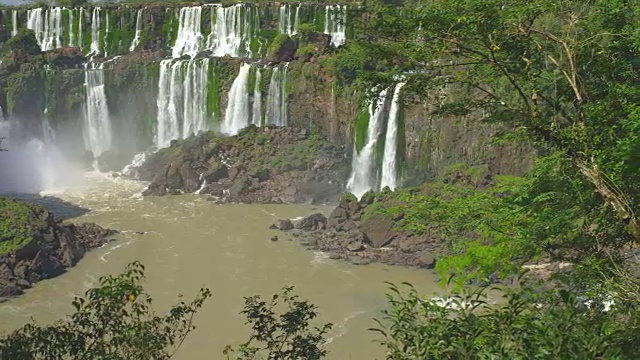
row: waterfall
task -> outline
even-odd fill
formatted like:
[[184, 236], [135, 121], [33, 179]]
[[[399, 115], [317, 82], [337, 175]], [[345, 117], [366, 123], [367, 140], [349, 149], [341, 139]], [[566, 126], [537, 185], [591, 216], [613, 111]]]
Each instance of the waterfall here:
[[75, 43], [75, 35], [73, 31], [74, 17], [74, 15], [75, 9], [68, 9], [67, 11], [69, 15], [69, 46], [72, 47], [76, 46]]
[[216, 11], [212, 12], [211, 25], [211, 32], [208, 37], [206, 44], [206, 49], [212, 52], [213, 56], [220, 57], [228, 56], [237, 57], [252, 57], [251, 45], [254, 33], [258, 30], [258, 26], [260, 21], [259, 16], [252, 6], [246, 6], [242, 4], [238, 4], [228, 7], [224, 7], [220, 5], [216, 5]]
[[46, 108], [45, 107], [42, 126], [43, 135], [43, 139], [45, 144], [49, 144], [52, 143], [55, 138], [55, 133], [51, 126], [50, 125], [48, 113], [48, 109]]
[[359, 198], [369, 190], [376, 188], [377, 182], [377, 176], [375, 162], [375, 155], [377, 142], [380, 135], [383, 120], [384, 106], [387, 97], [388, 89], [384, 89], [379, 94], [375, 105], [371, 102], [368, 109], [369, 113], [369, 119], [366, 143], [359, 153], [356, 150], [354, 144], [354, 149], [352, 163], [352, 172], [347, 185], [347, 190]]
[[346, 39], [346, 29], [347, 5], [327, 5], [325, 9], [325, 26], [324, 33], [331, 36], [331, 44], [336, 47], [343, 45]]
[[83, 25], [85, 17], [84, 11], [85, 11], [83, 7], [80, 7], [79, 11], [78, 22], [78, 45], [81, 49], [81, 51], [84, 50], [83, 35]]
[[252, 124], [258, 126], [262, 126], [262, 100], [261, 81], [262, 77], [260, 68], [256, 68], [255, 81], [253, 100], [252, 119]]
[[85, 71], [86, 103], [86, 111], [84, 131], [84, 138], [86, 147], [93, 152], [94, 156], [98, 157], [105, 151], [111, 149], [111, 124], [107, 105], [104, 81], [104, 76], [103, 63], [96, 67], [96, 64], [87, 64]]
[[157, 128], [155, 143], [158, 148], [166, 147], [170, 145], [171, 140], [184, 138], [208, 128], [207, 123], [208, 117], [207, 112], [209, 59], [185, 60], [169, 60], [161, 60], [160, 67], [159, 92], [157, 100], [158, 115]]
[[[93, 9], [92, 17], [91, 30], [91, 37], [90, 54], [95, 55], [100, 54], [100, 41], [99, 43], [100, 37], [100, 6]], [[82, 23], [82, 18], [81, 21]]]
[[287, 97], [286, 90], [287, 66], [285, 65], [282, 69], [278, 68], [274, 68], [272, 74], [269, 85], [266, 109], [266, 123], [273, 124], [280, 126], [287, 126]]
[[247, 88], [251, 65], [244, 63], [241, 67], [238, 74], [233, 83], [228, 95], [228, 102], [224, 120], [221, 126], [221, 132], [230, 135], [235, 135], [242, 129], [248, 126], [249, 116], [249, 101]]
[[136, 17], [136, 25], [135, 34], [129, 49], [130, 52], [134, 51], [136, 48], [140, 43], [140, 35], [142, 23], [142, 8], [138, 9]]
[[398, 83], [395, 87], [390, 108], [385, 139], [385, 145], [382, 166], [381, 189], [387, 186], [394, 191], [397, 186], [397, 168], [396, 163], [397, 159], [398, 135], [398, 118], [400, 106], [400, 92], [405, 83]]
[[295, 13], [292, 12], [292, 5], [288, 4], [282, 4], [279, 9], [279, 33], [291, 36], [296, 35], [298, 31], [299, 27], [299, 13], [301, 6], [299, 3], [296, 7]]
[[175, 58], [179, 58], [185, 55], [187, 55], [193, 58], [201, 51], [203, 36], [201, 32], [201, 22], [202, 6], [195, 6], [191, 7], [184, 7], [179, 10], [179, 24], [177, 38], [172, 50], [172, 56]]
[[18, 32], [18, 11], [16, 10], [12, 10], [12, 36], [16, 36]]
[[62, 15], [62, 8], [58, 7], [53, 7], [45, 9], [41, 8], [27, 10], [27, 28], [33, 30], [37, 41], [40, 46], [42, 51], [52, 50], [63, 46]]

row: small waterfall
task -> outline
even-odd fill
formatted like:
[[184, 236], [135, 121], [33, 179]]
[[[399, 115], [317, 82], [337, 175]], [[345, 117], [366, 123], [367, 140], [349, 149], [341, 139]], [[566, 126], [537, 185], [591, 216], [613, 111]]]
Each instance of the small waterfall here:
[[142, 9], [138, 9], [136, 17], [136, 26], [134, 38], [130, 46], [129, 51], [133, 51], [139, 46], [140, 42], [140, 35], [142, 24], [142, 10], [144, 9], [140, 8]]
[[266, 109], [266, 122], [270, 124], [274, 124], [278, 126], [286, 126], [288, 121], [287, 116], [287, 95], [286, 91], [287, 71], [287, 67], [286, 65], [282, 68], [274, 68], [272, 74], [269, 85]]
[[67, 9], [68, 14], [69, 18], [69, 46], [71, 47], [75, 47], [75, 35], [73, 31], [73, 27], [74, 23], [75, 23], [74, 18], [75, 9]]
[[395, 87], [390, 108], [385, 139], [385, 145], [382, 166], [381, 189], [387, 186], [394, 191], [397, 186], [397, 168], [396, 164], [397, 160], [398, 134], [398, 118], [400, 106], [400, 92], [405, 83], [398, 83]]
[[296, 35], [298, 31], [299, 27], [299, 13], [301, 6], [301, 4], [296, 5], [295, 14], [292, 10], [293, 5], [289, 4], [282, 4], [279, 9], [279, 33], [291, 36]]
[[12, 10], [12, 36], [16, 36], [18, 32], [18, 11], [16, 10]]
[[233, 83], [228, 95], [228, 102], [224, 120], [221, 126], [221, 132], [228, 135], [235, 135], [242, 129], [249, 125], [249, 100], [247, 87], [251, 66], [248, 64], [244, 63], [241, 67], [238, 74]]
[[365, 146], [361, 149], [359, 153], [355, 150], [355, 144], [352, 163], [352, 172], [347, 185], [347, 190], [359, 198], [368, 191], [376, 188], [377, 182], [377, 175], [375, 163], [375, 155], [377, 142], [382, 128], [384, 110], [384, 106], [387, 97], [388, 89], [384, 89], [379, 94], [374, 108], [373, 101], [369, 105], [369, 121], [367, 131], [367, 137]]
[[97, 7], [93, 9], [92, 17], [91, 30], [91, 36], [90, 55], [96, 55], [101, 53], [100, 46], [100, 27], [101, 23], [100, 18], [100, 13], [101, 7]]
[[53, 7], [45, 9], [41, 8], [27, 10], [27, 28], [33, 30], [37, 41], [40, 46], [42, 51], [52, 50], [63, 46], [62, 15], [62, 8], [58, 7]]
[[213, 56], [220, 57], [228, 56], [237, 57], [252, 57], [251, 44], [254, 34], [257, 30], [260, 22], [259, 15], [252, 6], [248, 6], [241, 4], [237, 4], [229, 7], [224, 7], [220, 5], [216, 5], [216, 11], [212, 12], [211, 25], [211, 31], [206, 43], [206, 49], [212, 52]]
[[208, 88], [207, 84], [210, 59], [186, 60], [169, 60], [161, 61], [160, 68], [159, 93], [157, 101], [158, 115], [158, 122], [155, 142], [158, 148], [166, 147], [170, 145], [171, 140], [184, 138], [192, 134], [208, 128], [207, 123], [208, 117], [207, 112]]
[[201, 22], [202, 6], [195, 6], [191, 7], [184, 7], [179, 10], [179, 24], [177, 38], [172, 50], [172, 56], [175, 58], [179, 58], [185, 55], [187, 55], [193, 58], [201, 51], [203, 36], [201, 32]]
[[343, 45], [346, 39], [346, 29], [347, 7], [346, 5], [327, 5], [325, 9], [325, 26], [324, 33], [331, 36], [331, 44], [335, 47]]
[[49, 144], [52, 143], [55, 138], [55, 133], [51, 126], [50, 125], [48, 113], [48, 109], [45, 108], [44, 113], [42, 127], [43, 135], [43, 139], [45, 144]]
[[262, 126], [262, 96], [261, 85], [262, 77], [260, 68], [256, 68], [255, 81], [253, 100], [252, 117], [252, 124], [258, 126]]
[[77, 38], [78, 43], [78, 47], [80, 47], [82, 51], [83, 49], [84, 51], [83, 35], [83, 25], [85, 17], [84, 8], [80, 7], [79, 11], [78, 20], [78, 40]]
[[104, 64], [97, 65], [93, 63], [87, 65], [85, 72], [86, 102], [86, 113], [84, 131], [84, 138], [86, 147], [93, 152], [94, 156], [97, 157], [107, 150], [111, 149], [111, 139], [112, 135], [111, 128], [111, 124], [107, 104], [104, 81]]

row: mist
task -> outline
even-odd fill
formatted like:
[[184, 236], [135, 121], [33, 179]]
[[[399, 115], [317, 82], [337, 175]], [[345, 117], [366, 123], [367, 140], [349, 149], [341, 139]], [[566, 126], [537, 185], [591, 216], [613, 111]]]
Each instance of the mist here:
[[56, 191], [81, 184], [83, 177], [82, 167], [65, 158], [54, 143], [46, 143], [36, 137], [22, 136], [16, 123], [11, 121], [1, 121], [0, 126], [0, 137], [6, 138], [2, 142], [2, 148], [6, 150], [0, 152], [0, 194], [32, 194], [44, 191]]

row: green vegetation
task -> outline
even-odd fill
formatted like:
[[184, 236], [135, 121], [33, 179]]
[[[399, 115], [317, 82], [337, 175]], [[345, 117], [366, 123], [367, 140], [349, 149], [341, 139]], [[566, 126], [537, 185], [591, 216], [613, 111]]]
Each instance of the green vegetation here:
[[141, 264], [134, 262], [119, 276], [110, 276], [101, 278], [99, 287], [88, 290], [84, 297], [76, 297], [73, 303], [76, 312], [70, 317], [50, 325], [43, 326], [28, 324], [5, 337], [0, 339], [0, 357], [4, 359], [139, 359], [170, 359], [189, 333], [194, 329], [193, 317], [211, 295], [209, 289], [201, 289], [193, 301], [189, 302], [180, 301], [165, 314], [157, 315], [153, 312], [152, 300], [142, 287], [141, 282], [144, 278], [144, 268]]
[[41, 214], [45, 211], [40, 207], [11, 199], [0, 197], [0, 255], [6, 254], [23, 246], [32, 240], [32, 232], [41, 227], [46, 227], [46, 219], [41, 219]]
[[[248, 341], [235, 349], [230, 346], [226, 347], [222, 354], [229, 356], [235, 354], [237, 360], [262, 359], [260, 358], [273, 359], [291, 360], [300, 359], [317, 360], [323, 358], [328, 352], [322, 348], [327, 331], [331, 329], [332, 324], [325, 324], [321, 328], [315, 327], [311, 329], [310, 321], [314, 320], [317, 316], [317, 307], [306, 300], [299, 300], [299, 296], [291, 295], [293, 287], [285, 287], [280, 295], [274, 295], [269, 302], [262, 300], [260, 296], [245, 297], [245, 306], [242, 312], [247, 318], [247, 324], [251, 325], [253, 332]], [[277, 312], [281, 301], [286, 307], [281, 313]], [[256, 342], [261, 345], [255, 347]]]

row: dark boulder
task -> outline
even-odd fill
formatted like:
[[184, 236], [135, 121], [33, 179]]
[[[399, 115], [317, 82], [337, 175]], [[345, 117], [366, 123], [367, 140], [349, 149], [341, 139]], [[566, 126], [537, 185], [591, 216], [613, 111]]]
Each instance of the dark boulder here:
[[321, 213], [316, 213], [302, 219], [295, 224], [295, 228], [300, 230], [313, 231], [323, 229], [326, 227], [327, 218]]

